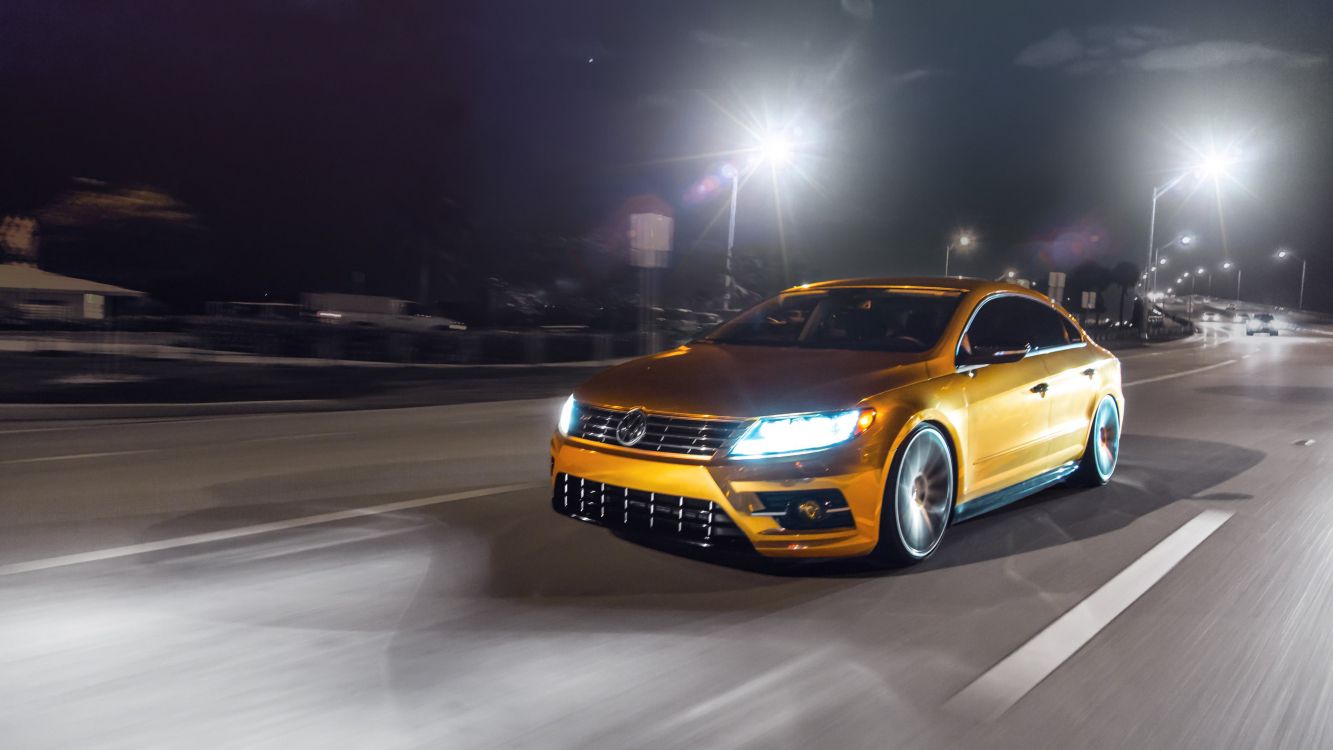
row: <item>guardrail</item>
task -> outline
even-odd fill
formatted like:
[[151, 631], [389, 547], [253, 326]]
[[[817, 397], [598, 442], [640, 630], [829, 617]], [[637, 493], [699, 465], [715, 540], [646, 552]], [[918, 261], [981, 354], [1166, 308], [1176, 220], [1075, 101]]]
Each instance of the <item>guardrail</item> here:
[[0, 351], [36, 353], [80, 353], [127, 357], [214, 360], [222, 357], [234, 361], [238, 356], [277, 361], [357, 361], [371, 363], [484, 365], [495, 364], [550, 364], [614, 360], [672, 347], [688, 339], [685, 335], [659, 332], [650, 343], [638, 334], [583, 331], [517, 330], [413, 331], [301, 321], [195, 318], [177, 322], [174, 332], [126, 331], [111, 327], [95, 330], [64, 331], [46, 330], [0, 332]]
[[[1168, 341], [1191, 335], [1197, 330], [1195, 324], [1184, 317], [1163, 311], [1159, 311], [1159, 315], [1151, 316], [1147, 323], [1147, 341]], [[1105, 344], [1145, 339], [1139, 326], [1131, 323], [1122, 324], [1114, 322], [1103, 324], [1085, 324], [1084, 328], [1093, 340]]]

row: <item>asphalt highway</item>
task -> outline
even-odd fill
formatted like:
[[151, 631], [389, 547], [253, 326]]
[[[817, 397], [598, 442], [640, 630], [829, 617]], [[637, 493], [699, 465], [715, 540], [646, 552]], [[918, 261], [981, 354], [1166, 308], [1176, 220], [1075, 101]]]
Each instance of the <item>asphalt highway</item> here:
[[905, 571], [839, 564], [775, 568], [642, 546], [552, 513], [546, 486], [548, 440], [559, 398], [396, 409], [0, 423], [0, 746], [7, 748], [698, 748], [703, 747], [1318, 748], [1333, 744], [1333, 336], [1308, 334], [1250, 338], [1227, 324], [1188, 341], [1126, 353], [1127, 408], [1120, 467], [1111, 485], [1095, 490], [1057, 488], [951, 529], [935, 559]]

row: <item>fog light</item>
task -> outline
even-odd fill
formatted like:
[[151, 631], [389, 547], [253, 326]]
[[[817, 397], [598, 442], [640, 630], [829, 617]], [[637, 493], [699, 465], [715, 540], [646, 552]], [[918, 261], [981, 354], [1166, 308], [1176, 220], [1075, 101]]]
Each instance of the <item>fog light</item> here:
[[821, 519], [827, 514], [821, 502], [814, 500], [806, 500], [799, 503], [795, 508], [803, 518], [809, 521], [817, 521]]
[[752, 515], [774, 517], [781, 527], [788, 530], [824, 530], [846, 528], [854, 528], [855, 523], [847, 503], [841, 492], [835, 489], [824, 489], [757, 493], [756, 497], [763, 510], [750, 510]]

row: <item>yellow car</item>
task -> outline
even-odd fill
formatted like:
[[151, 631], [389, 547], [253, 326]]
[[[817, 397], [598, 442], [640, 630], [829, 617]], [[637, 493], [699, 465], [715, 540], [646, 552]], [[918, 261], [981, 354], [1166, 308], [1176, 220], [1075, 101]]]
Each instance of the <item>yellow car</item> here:
[[1066, 479], [1093, 487], [1107, 482], [1116, 466], [1124, 405], [1119, 360], [1087, 337], [1074, 319], [1042, 295], [1015, 285], [975, 280], [929, 278], [841, 280], [790, 288], [687, 345], [610, 368], [577, 387], [560, 412], [552, 447], [553, 508], [561, 514], [616, 530], [702, 545], [752, 550], [769, 557], [840, 557], [872, 554], [897, 563], [919, 562], [935, 552], [949, 524], [996, 508]]

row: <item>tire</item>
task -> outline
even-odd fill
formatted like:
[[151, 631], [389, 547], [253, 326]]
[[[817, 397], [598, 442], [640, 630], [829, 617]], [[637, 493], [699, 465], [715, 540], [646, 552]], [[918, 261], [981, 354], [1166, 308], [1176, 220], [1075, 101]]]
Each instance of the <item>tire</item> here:
[[913, 430], [903, 442], [893, 459], [885, 488], [880, 518], [880, 535], [873, 556], [885, 562], [900, 566], [918, 563], [930, 557], [939, 546], [953, 514], [956, 485], [953, 450], [945, 433], [935, 425], [924, 423]]
[[1103, 397], [1094, 413], [1084, 453], [1077, 468], [1070, 476], [1069, 482], [1078, 486], [1093, 487], [1105, 485], [1113, 474], [1117, 464], [1121, 431], [1120, 412], [1114, 398], [1108, 395]]

